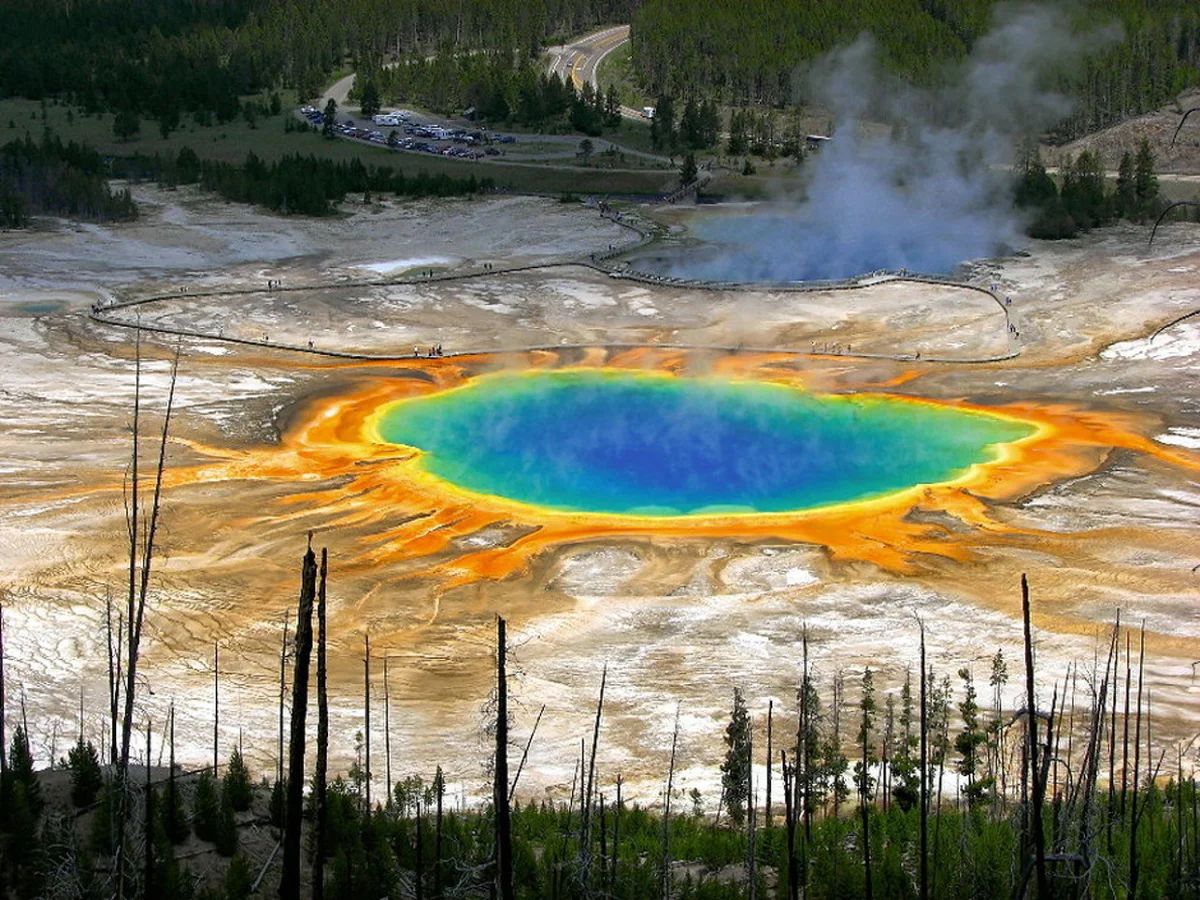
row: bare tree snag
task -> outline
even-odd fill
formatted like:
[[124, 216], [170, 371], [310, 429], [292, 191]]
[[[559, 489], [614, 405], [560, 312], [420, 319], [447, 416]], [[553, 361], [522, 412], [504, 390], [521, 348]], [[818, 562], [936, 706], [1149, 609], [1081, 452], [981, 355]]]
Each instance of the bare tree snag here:
[[500, 900], [515, 900], [514, 890], [511, 821], [508, 794], [509, 786], [507, 753], [508, 735], [508, 726], [506, 657], [507, 649], [505, 619], [497, 616], [497, 687], [496, 756], [494, 768], [493, 800], [495, 808], [496, 850], [496, 889]]
[[520, 761], [509, 792], [510, 803], [513, 798], [530, 749], [537, 732], [541, 720], [546, 708], [544, 703], [540, 709], [532, 730], [524, 748]]
[[326, 614], [327, 564], [327, 551], [322, 549], [317, 602], [317, 618], [319, 630], [316, 671], [317, 687], [317, 753], [314, 776], [315, 836], [312, 894], [313, 900], [324, 900], [324, 869], [327, 852], [327, 790], [328, 726], [327, 670], [326, 661], [327, 639]]
[[1028, 840], [1033, 853], [1038, 899], [1045, 900], [1050, 896], [1046, 868], [1043, 817], [1045, 785], [1039, 760], [1039, 748], [1037, 740], [1037, 718], [1035, 694], [1033, 645], [1031, 631], [1031, 611], [1027, 577], [1023, 573], [1021, 581], [1026, 679], [1029, 766], [1031, 775], [1031, 790]]
[[[106, 591], [106, 625], [108, 664], [108, 678], [110, 717], [109, 742], [109, 763], [115, 766], [119, 758], [118, 741], [120, 683], [120, 675], [119, 671], [121, 650], [114, 642], [114, 628], [112, 616], [112, 598], [111, 591]], [[122, 625], [118, 622], [116, 630], [116, 639], [119, 645]]]
[[770, 828], [772, 824], [772, 769], [773, 763], [772, 756], [773, 750], [772, 743], [773, 721], [773, 699], [769, 700], [767, 721], [766, 774], [764, 823], [766, 828]]
[[370, 649], [369, 632], [364, 632], [364, 733], [365, 755], [365, 815], [370, 816], [372, 808], [371, 799], [371, 783], [372, 779], [371, 758], [370, 685]]
[[664, 802], [663, 819], [663, 830], [661, 856], [661, 894], [662, 900], [669, 900], [672, 880], [670, 862], [670, 810], [678, 740], [680, 719], [680, 709], [677, 705]]
[[309, 664], [313, 641], [312, 616], [316, 591], [317, 567], [311, 544], [303, 559], [296, 637], [295, 666], [289, 754], [289, 776], [286, 790], [285, 821], [283, 844], [283, 866], [279, 891], [280, 900], [300, 900], [301, 831], [303, 808], [305, 730], [308, 694]]
[[785, 826], [787, 858], [787, 895], [790, 900], [799, 900], [799, 881], [795, 845], [797, 812], [794, 800], [795, 763], [789, 766], [785, 750], [780, 751], [785, 807]]
[[445, 790], [445, 784], [443, 772], [439, 764], [436, 770], [434, 782], [435, 808], [435, 849], [434, 872], [434, 895], [437, 900], [442, 900], [443, 896], [442, 878], [443, 864], [443, 805]]
[[388, 673], [388, 657], [385, 652], [383, 660], [384, 690], [384, 717], [385, 739], [385, 804], [390, 803], [393, 784], [392, 779], [391, 760], [390, 721], [390, 697]]
[[918, 618], [920, 632], [919, 659], [920, 664], [919, 733], [920, 778], [919, 785], [919, 900], [928, 900], [929, 894], [928, 850], [928, 814], [929, 810], [928, 759], [928, 676], [926, 668], [926, 651], [924, 622]]
[[1135, 719], [1134, 758], [1129, 835], [1128, 883], [1128, 897], [1136, 897], [1140, 873], [1140, 863], [1137, 844], [1139, 820], [1139, 791], [1141, 752], [1141, 738], [1144, 677], [1145, 625], [1144, 619], [1140, 631], [1140, 640], [1137, 693]]
[[218, 777], [219, 763], [219, 722], [220, 718], [219, 691], [219, 647], [218, 642], [214, 641], [213, 689], [214, 705], [213, 738], [213, 752], [212, 771], [214, 780]]
[[282, 783], [284, 776], [284, 726], [286, 679], [286, 666], [290, 609], [285, 614], [285, 620], [280, 655], [279, 678], [278, 727], [276, 781]]
[[129, 578], [127, 599], [125, 684], [120, 757], [117, 763], [118, 796], [115, 835], [116, 847], [114, 867], [117, 900], [124, 900], [126, 887], [126, 842], [124, 838], [129, 811], [130, 791], [128, 773], [132, 734], [138, 657], [158, 522], [167, 444], [180, 356], [177, 348], [173, 361], [166, 409], [163, 421], [149, 521], [143, 524], [139, 541], [140, 486], [139, 482], [140, 382], [141, 358], [139, 329], [136, 347], [135, 388], [131, 480], [127, 511], [129, 550]]
[[3, 604], [0, 600], [0, 775], [7, 774], [7, 750], [5, 720], [6, 712], [6, 704], [4, 666], [3, 631]]
[[622, 799], [623, 777], [619, 774], [616, 781], [616, 804], [614, 808], [614, 823], [611, 868], [611, 879], [612, 891], [613, 895], [619, 895], [619, 874], [618, 870], [619, 856], [620, 822], [620, 817], [622, 809]]
[[594, 722], [593, 737], [590, 752], [584, 797], [582, 805], [580, 855], [580, 864], [582, 881], [586, 885], [590, 883], [591, 843], [591, 829], [596, 757], [607, 676], [607, 663], [604, 663], [602, 678]]
[[148, 717], [146, 724], [146, 776], [144, 806], [144, 838], [145, 842], [143, 891], [146, 896], [150, 896], [154, 880], [155, 859], [154, 854], [154, 820], [155, 816], [154, 801], [154, 794], [151, 775], [151, 722]]

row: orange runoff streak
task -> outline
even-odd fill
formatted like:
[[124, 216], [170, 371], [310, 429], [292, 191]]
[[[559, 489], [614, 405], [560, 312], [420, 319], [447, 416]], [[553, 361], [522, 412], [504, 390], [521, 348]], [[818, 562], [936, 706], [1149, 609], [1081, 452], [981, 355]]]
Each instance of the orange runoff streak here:
[[[418, 451], [382, 441], [376, 426], [384, 410], [397, 401], [453, 388], [506, 364], [526, 370], [589, 366], [685, 374], [692, 365], [722, 377], [764, 380], [809, 389], [825, 380], [819, 373], [795, 368], [796, 358], [781, 354], [739, 354], [696, 360], [686, 351], [647, 347], [608, 352], [598, 348], [566, 355], [551, 351], [388, 366], [422, 371], [423, 380], [373, 375], [368, 364], [360, 385], [344, 395], [317, 399], [277, 446], [235, 450], [179, 440], [210, 460], [204, 464], [168, 470], [167, 486], [254, 480], [314, 486], [281, 499], [293, 512], [263, 516], [273, 521], [322, 515], [324, 529], [359, 529], [360, 553], [344, 564], [365, 569], [418, 560], [424, 563], [396, 577], [431, 579], [437, 593], [477, 581], [503, 579], [528, 571], [532, 560], [547, 549], [599, 539], [738, 537], [748, 541], [785, 540], [824, 546], [834, 560], [867, 562], [900, 574], [920, 571], [924, 556], [965, 562], [974, 558], [973, 548], [1006, 536], [1037, 534], [1004, 524], [992, 514], [991, 505], [1013, 500], [1049, 483], [1095, 471], [1114, 448], [1125, 448], [1194, 470], [1200, 470], [1200, 455], [1170, 449], [1138, 434], [1136, 417], [1085, 410], [1068, 404], [1042, 405], [1018, 402], [990, 408], [959, 400], [933, 400], [886, 393], [883, 389], [910, 382], [920, 371], [911, 369], [883, 384], [839, 385], [839, 389], [866, 391], [901, 401], [967, 410], [1028, 423], [1036, 429], [1029, 437], [1000, 446], [997, 459], [973, 465], [958, 478], [942, 483], [916, 486], [881, 497], [789, 513], [751, 513], [661, 517], [563, 512], [464, 490], [420, 469]], [[502, 525], [516, 532], [503, 545], [480, 548], [480, 531]], [[912, 513], [942, 513], [971, 528], [960, 530], [918, 519]]]

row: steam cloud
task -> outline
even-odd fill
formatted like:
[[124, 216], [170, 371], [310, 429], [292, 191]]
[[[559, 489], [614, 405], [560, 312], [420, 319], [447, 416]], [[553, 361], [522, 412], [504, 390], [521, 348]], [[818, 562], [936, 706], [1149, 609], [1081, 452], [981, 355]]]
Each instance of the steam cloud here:
[[[995, 168], [1010, 161], [1014, 144], [1023, 135], [1035, 135], [1070, 112], [1070, 100], [1045, 86], [1053, 74], [1077, 63], [1087, 53], [1119, 37], [1115, 26], [1081, 34], [1071, 28], [1065, 13], [1051, 6], [998, 6], [993, 26], [941, 88], [917, 89], [883, 72], [874, 41], [865, 35], [852, 45], [823, 57], [797, 78], [798, 93], [832, 111], [835, 138], [820, 149], [809, 166], [806, 200], [798, 204], [777, 203], [770, 212], [731, 217], [722, 216], [699, 227], [700, 236], [720, 246], [670, 264], [672, 275], [723, 281], [782, 281], [844, 278], [884, 268], [946, 274], [964, 260], [989, 256], [1018, 239], [1020, 222], [1012, 207], [1008, 173]], [[891, 134], [868, 135], [858, 125], [867, 121], [891, 123]]]

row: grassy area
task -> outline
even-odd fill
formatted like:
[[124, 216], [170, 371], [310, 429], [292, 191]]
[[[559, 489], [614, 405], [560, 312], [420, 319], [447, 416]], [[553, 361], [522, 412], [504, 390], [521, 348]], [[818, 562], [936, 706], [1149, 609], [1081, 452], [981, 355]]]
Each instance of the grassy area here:
[[638, 110], [647, 105], [653, 105], [653, 101], [645, 97], [638, 86], [634, 74], [632, 60], [632, 42], [626, 42], [605, 56], [597, 71], [597, 80], [602, 90], [606, 93], [610, 85], [615, 85], [622, 104]]
[[638, 120], [622, 118], [620, 126], [614, 130], [606, 131], [603, 139], [609, 140], [627, 148], [647, 153], [669, 156], [668, 152], [655, 148], [651, 140], [649, 120]]
[[363, 163], [401, 168], [410, 175], [419, 172], [465, 177], [471, 174], [492, 178], [498, 187], [510, 190], [548, 192], [655, 194], [669, 188], [674, 173], [662, 171], [628, 172], [558, 170], [548, 165], [492, 163], [448, 159], [427, 154], [394, 153], [382, 148], [339, 139], [329, 140], [311, 132], [285, 133], [284, 126], [295, 98], [284, 97], [284, 114], [259, 120], [253, 127], [242, 119], [219, 125], [200, 126], [189, 120], [164, 140], [154, 121], [143, 121], [140, 135], [125, 141], [114, 136], [112, 114], [88, 116], [75, 108], [49, 102], [43, 107], [39, 102], [20, 99], [0, 99], [0, 144], [29, 134], [38, 140], [46, 127], [61, 138], [89, 144], [107, 156], [131, 156], [136, 153], [174, 155], [184, 146], [191, 147], [201, 158], [240, 164], [251, 150], [268, 162], [290, 153], [310, 154], [336, 160], [362, 159]]

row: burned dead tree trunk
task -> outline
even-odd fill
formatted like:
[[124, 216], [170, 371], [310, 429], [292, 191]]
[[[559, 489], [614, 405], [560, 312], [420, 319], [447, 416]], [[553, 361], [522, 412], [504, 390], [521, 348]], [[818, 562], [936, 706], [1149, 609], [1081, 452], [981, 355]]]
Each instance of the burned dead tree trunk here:
[[286, 676], [286, 667], [290, 611], [286, 611], [280, 655], [279, 679], [278, 722], [277, 751], [276, 782], [282, 784], [284, 777], [284, 748]]
[[219, 708], [219, 643], [214, 640], [213, 692], [214, 703], [212, 775], [215, 780], [218, 776], [219, 764], [219, 725], [220, 719]]
[[672, 878], [670, 860], [670, 809], [673, 786], [680, 719], [680, 710], [678, 706], [677, 708], [673, 733], [666, 789], [664, 800], [662, 845], [661, 856], [661, 894], [662, 900], [668, 900], [671, 894]]
[[1046, 868], [1043, 817], [1045, 786], [1039, 761], [1038, 731], [1035, 693], [1033, 645], [1031, 631], [1031, 611], [1027, 577], [1023, 573], [1021, 581], [1027, 704], [1028, 763], [1031, 781], [1026, 850], [1032, 850], [1037, 889], [1037, 898], [1045, 900], [1050, 896]]
[[3, 630], [3, 604], [0, 600], [0, 777], [7, 775], [7, 750], [5, 724], [6, 702], [4, 668]]
[[445, 790], [444, 776], [440, 764], [436, 770], [434, 784], [435, 804], [435, 831], [434, 888], [434, 895], [437, 900], [442, 900], [443, 894], [442, 874], [443, 870], [443, 805]]
[[920, 763], [919, 798], [919, 900], [929, 900], [928, 843], [929, 781], [928, 762], [928, 676], [926, 668], [926, 648], [924, 622], [918, 619], [920, 631], [919, 656], [920, 668], [919, 713], [919, 758]]
[[295, 665], [289, 753], [289, 773], [286, 791], [283, 844], [283, 866], [279, 890], [280, 900], [300, 900], [301, 832], [303, 809], [304, 764], [309, 665], [313, 641], [312, 618], [316, 590], [317, 566], [310, 539], [310, 545], [303, 559], [296, 636]]
[[514, 889], [511, 820], [508, 794], [509, 786], [507, 751], [508, 739], [508, 707], [506, 661], [507, 648], [505, 619], [497, 616], [497, 692], [496, 743], [493, 794], [495, 820], [496, 860], [496, 890], [500, 900], [514, 900]]
[[365, 755], [365, 793], [364, 797], [365, 803], [364, 809], [365, 815], [369, 817], [372, 811], [371, 794], [372, 771], [371, 766], [371, 726], [370, 689], [371, 685], [370, 664], [370, 649], [369, 632], [364, 632], [364, 733]]
[[114, 868], [117, 900], [124, 900], [127, 883], [126, 870], [127, 865], [125, 833], [131, 800], [128, 774], [132, 735], [138, 659], [158, 523], [167, 444], [178, 370], [179, 353], [176, 349], [172, 367], [167, 405], [163, 420], [149, 520], [142, 524], [139, 534], [140, 494], [139, 464], [141, 369], [140, 330], [136, 348], [135, 393], [130, 482], [127, 511], [129, 558], [126, 627], [124, 703], [120, 755], [117, 764], [118, 795], [116, 825], [113, 836], [116, 843]]
[[385, 747], [385, 805], [391, 802], [393, 786], [391, 764], [392, 759], [391, 752], [390, 727], [390, 696], [388, 672], [388, 657], [385, 652], [383, 660], [384, 715]]
[[765, 806], [764, 815], [765, 827], [769, 830], [772, 824], [772, 750], [773, 714], [773, 699], [770, 699], [768, 707], [767, 726], [766, 767]]
[[[119, 614], [115, 633], [112, 615], [112, 599], [111, 592], [106, 592], [106, 620], [108, 667], [109, 710], [110, 716], [109, 741], [109, 763], [115, 766], [119, 758], [118, 738], [119, 728], [119, 717], [121, 650], [121, 636], [123, 629]], [[114, 632], [117, 637], [114, 645]]]
[[787, 893], [789, 900], [799, 900], [799, 883], [795, 850], [796, 828], [796, 808], [793, 797], [793, 781], [796, 776], [794, 764], [788, 765], [786, 751], [780, 750], [784, 794], [785, 814]]
[[613, 829], [611, 867], [611, 878], [612, 894], [619, 896], [619, 872], [618, 868], [619, 860], [620, 820], [623, 802], [622, 796], [623, 778], [619, 773], [616, 780], [616, 802], [613, 816], [614, 820]]
[[140, 408], [140, 351], [137, 395], [135, 399], [134, 438], [131, 481], [130, 520], [130, 558], [127, 621], [127, 659], [125, 671], [124, 713], [120, 764], [123, 780], [127, 772], [132, 732], [137, 666], [158, 523], [167, 444], [180, 356], [177, 351], [173, 361], [167, 404], [162, 427], [149, 520], [143, 527], [139, 554], [138, 515], [138, 435]]
[[146, 723], [146, 776], [144, 804], [145, 821], [144, 826], [145, 851], [144, 856], [144, 877], [143, 892], [147, 897], [151, 895], [154, 878], [155, 863], [154, 850], [154, 824], [155, 820], [154, 797], [154, 792], [151, 774], [151, 739], [152, 727], [149, 717]]
[[1140, 636], [1138, 679], [1135, 719], [1134, 757], [1129, 835], [1128, 876], [1127, 874], [1128, 896], [1136, 897], [1140, 874], [1140, 863], [1138, 849], [1138, 828], [1140, 820], [1139, 807], [1139, 789], [1141, 754], [1141, 736], [1144, 676], [1145, 623], [1143, 619]]
[[607, 675], [607, 664], [605, 664], [602, 673], [602, 678], [594, 721], [593, 738], [591, 746], [581, 809], [580, 873], [582, 882], [586, 886], [590, 885], [591, 853], [591, 828], [593, 807], [594, 785], [596, 756], [601, 723]]
[[317, 687], [317, 741], [313, 791], [315, 811], [315, 832], [312, 894], [313, 900], [324, 900], [324, 869], [327, 852], [327, 797], [328, 723], [327, 673], [326, 662], [327, 636], [326, 620], [327, 551], [322, 549], [317, 604], [317, 618], [319, 630], [316, 671]]
[[513, 798], [518, 784], [533, 741], [535, 737], [546, 707], [543, 703], [540, 710], [525, 746], [516, 772], [513, 778], [509, 791], [509, 795], [510, 803]]

